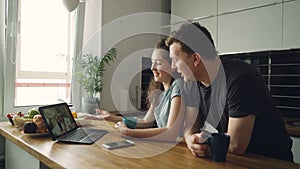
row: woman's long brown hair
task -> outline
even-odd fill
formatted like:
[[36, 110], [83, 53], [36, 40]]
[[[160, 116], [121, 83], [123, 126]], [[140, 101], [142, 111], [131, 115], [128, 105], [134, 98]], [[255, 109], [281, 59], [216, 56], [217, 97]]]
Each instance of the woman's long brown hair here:
[[[164, 88], [162, 83], [160, 82], [156, 82], [152, 75], [149, 85], [147, 93], [147, 97], [146, 100], [147, 104], [147, 108], [148, 110], [151, 104], [152, 99], [153, 99], [152, 95], [150, 95], [152, 91], [156, 90], [157, 89], [161, 91], [164, 91]], [[162, 38], [161, 41], [156, 44], [155, 49], [161, 49], [167, 51], [165, 52], [164, 53], [163, 58], [169, 62], [171, 66], [172, 61], [169, 56], [169, 47], [165, 45], [166, 38]], [[170, 83], [172, 84], [173, 80], [174, 82], [174, 77], [172, 77], [172, 79]]]

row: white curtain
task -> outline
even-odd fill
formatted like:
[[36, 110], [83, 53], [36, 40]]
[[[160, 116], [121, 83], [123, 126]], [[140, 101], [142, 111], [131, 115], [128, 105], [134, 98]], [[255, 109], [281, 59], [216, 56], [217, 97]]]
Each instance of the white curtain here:
[[[0, 28], [1, 36], [0, 40], [2, 44], [0, 48], [1, 62], [0, 66], [1, 72], [0, 79], [1, 89], [0, 87], [1, 93], [1, 97], [2, 99], [0, 103], [0, 107], [2, 110], [1, 115], [2, 115], [8, 112], [15, 112], [13, 104], [14, 97], [15, 65], [15, 46], [17, 30], [18, 17], [17, 14], [18, 5], [19, 0], [2, 0], [0, 4], [1, 10]], [[8, 9], [7, 16], [5, 16], [5, 11], [6, 5]], [[5, 25], [5, 18], [7, 18], [7, 25]]]
[[0, 2], [0, 73], [1, 71], [0, 76], [0, 115], [3, 114], [3, 110], [4, 92], [4, 84], [5, 68], [5, 64], [4, 66], [5, 60], [5, 2], [6, 1], [2, 0]]

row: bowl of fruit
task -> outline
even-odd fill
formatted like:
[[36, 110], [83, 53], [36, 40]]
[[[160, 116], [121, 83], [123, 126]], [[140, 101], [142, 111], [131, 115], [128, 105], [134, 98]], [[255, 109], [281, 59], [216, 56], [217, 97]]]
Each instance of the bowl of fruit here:
[[9, 121], [12, 125], [16, 126], [17, 129], [22, 130], [24, 126], [25, 123], [28, 122], [32, 122], [34, 116], [39, 114], [39, 112], [35, 109], [31, 109], [31, 111], [30, 109], [26, 115], [21, 112], [11, 113], [10, 113], [6, 115], [9, 120]]

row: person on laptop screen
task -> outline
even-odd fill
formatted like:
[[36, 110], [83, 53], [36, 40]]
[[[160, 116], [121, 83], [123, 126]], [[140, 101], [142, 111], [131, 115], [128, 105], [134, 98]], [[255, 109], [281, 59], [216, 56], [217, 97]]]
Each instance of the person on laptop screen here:
[[44, 110], [46, 111], [45, 115], [47, 120], [48, 120], [49, 126], [50, 127], [53, 134], [56, 135], [56, 136], [66, 132], [67, 131], [76, 127], [76, 124], [68, 119], [71, 119], [69, 118], [67, 113], [63, 112], [69, 110], [64, 110], [65, 109], [67, 108], [63, 107], [62, 106], [63, 110], [56, 108]]
[[[176, 78], [177, 75], [176, 72], [171, 69], [171, 60], [169, 56], [169, 48], [165, 44], [165, 39], [162, 39], [156, 46], [151, 57], [152, 63], [151, 69], [154, 77], [150, 83], [147, 97], [149, 108], [144, 118], [139, 119], [133, 118], [130, 126], [126, 126], [122, 121], [122, 117], [113, 115], [106, 111], [97, 109], [98, 115], [87, 115], [87, 119], [103, 119], [114, 122], [117, 122], [116, 129], [123, 135], [139, 138], [149, 138], [157, 140], [175, 141], [179, 135], [182, 125], [182, 116], [183, 118], [181, 107], [182, 102], [181, 99], [181, 88], [183, 80], [180, 78]], [[158, 127], [159, 128], [153, 128], [155, 121]]]

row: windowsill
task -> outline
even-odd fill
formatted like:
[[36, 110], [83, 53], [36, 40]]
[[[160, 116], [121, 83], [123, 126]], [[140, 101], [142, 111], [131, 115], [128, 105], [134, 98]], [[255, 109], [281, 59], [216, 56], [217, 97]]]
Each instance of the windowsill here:
[[7, 121], [8, 121], [8, 118], [5, 116], [0, 116], [0, 122]]

